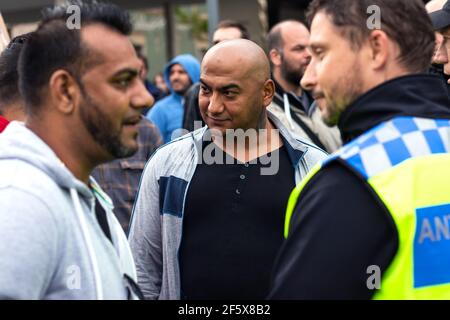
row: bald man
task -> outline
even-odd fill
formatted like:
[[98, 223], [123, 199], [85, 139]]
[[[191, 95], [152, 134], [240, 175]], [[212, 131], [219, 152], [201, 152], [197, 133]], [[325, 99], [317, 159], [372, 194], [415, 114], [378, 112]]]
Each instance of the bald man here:
[[282, 231], [286, 202], [292, 189], [319, 160], [325, 158], [325, 152], [296, 140], [289, 132], [266, 108], [271, 103], [274, 93], [274, 83], [270, 78], [269, 63], [264, 51], [252, 41], [240, 39], [220, 43], [211, 48], [204, 57], [201, 70], [201, 86], [199, 100], [200, 110], [206, 126], [180, 138], [158, 150], [146, 166], [137, 199], [129, 238], [138, 271], [138, 281], [146, 297], [152, 299], [263, 299], [268, 291], [271, 268], [277, 251], [282, 243]]
[[[183, 120], [183, 128], [189, 131], [193, 131], [204, 125], [201, 116], [199, 109], [198, 100], [200, 88], [200, 83], [195, 83], [188, 91], [185, 96], [184, 108], [185, 110]], [[223, 20], [218, 25], [213, 35], [213, 45], [227, 40], [242, 39], [250, 39], [250, 35], [246, 27], [239, 22], [231, 20]]]
[[271, 65], [272, 77], [275, 83], [275, 95], [272, 103], [268, 108], [274, 115], [282, 121], [285, 126], [301, 139], [306, 142], [314, 144], [327, 151], [332, 152], [338, 149], [342, 145], [339, 132], [336, 127], [332, 128], [326, 126], [322, 119], [320, 110], [314, 102], [314, 97], [307, 91], [302, 89], [300, 82], [310, 61], [311, 57], [308, 47], [309, 41], [309, 31], [305, 25], [298, 21], [292, 20], [286, 20], [275, 25], [270, 31], [267, 37], [268, 54]]

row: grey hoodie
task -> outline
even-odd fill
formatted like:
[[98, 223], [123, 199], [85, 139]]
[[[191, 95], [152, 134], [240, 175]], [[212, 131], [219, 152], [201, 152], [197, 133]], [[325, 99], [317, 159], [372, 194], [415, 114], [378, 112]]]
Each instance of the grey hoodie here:
[[[124, 234], [112, 211], [112, 202], [92, 180], [94, 192], [83, 183], [75, 178], [54, 153], [41, 139], [20, 123], [13, 121], [0, 136], [0, 299], [126, 299], [128, 291], [124, 284], [124, 273], [136, 280], [135, 269], [130, 250]], [[106, 212], [114, 246], [104, 234], [95, 216], [95, 196]]]

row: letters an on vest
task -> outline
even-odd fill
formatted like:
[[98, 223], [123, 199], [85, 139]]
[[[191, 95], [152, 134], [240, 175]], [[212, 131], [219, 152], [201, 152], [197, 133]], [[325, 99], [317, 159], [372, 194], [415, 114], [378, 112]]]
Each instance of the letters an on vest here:
[[417, 209], [416, 212], [416, 231], [414, 245], [414, 287], [418, 288], [426, 286], [444, 284], [450, 282], [450, 232], [449, 228], [450, 210], [450, 204], [440, 205]]

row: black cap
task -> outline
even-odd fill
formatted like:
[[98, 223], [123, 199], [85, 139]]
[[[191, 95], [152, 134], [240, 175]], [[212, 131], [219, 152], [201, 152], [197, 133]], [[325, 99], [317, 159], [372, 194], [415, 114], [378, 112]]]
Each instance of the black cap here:
[[448, 0], [444, 5], [442, 9], [434, 12], [430, 13], [430, 17], [432, 21], [434, 29], [438, 30], [446, 28], [450, 26], [450, 0]]

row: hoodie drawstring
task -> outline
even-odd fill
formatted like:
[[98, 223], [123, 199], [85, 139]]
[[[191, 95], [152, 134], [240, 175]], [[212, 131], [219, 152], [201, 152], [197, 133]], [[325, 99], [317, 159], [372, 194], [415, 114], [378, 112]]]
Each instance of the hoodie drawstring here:
[[103, 291], [97, 259], [94, 250], [91, 238], [88, 230], [87, 225], [81, 205], [79, 197], [77, 192], [74, 188], [70, 188], [70, 192], [72, 200], [82, 231], [83, 236], [86, 243], [94, 274], [94, 279], [96, 291], [96, 295], [98, 300], [103, 300]]
[[293, 120], [291, 114], [290, 110], [290, 106], [288, 97], [286, 93], [283, 94], [284, 110], [285, 114], [290, 126], [291, 130], [294, 130], [295, 128]]

